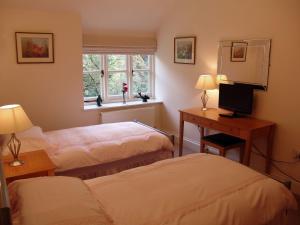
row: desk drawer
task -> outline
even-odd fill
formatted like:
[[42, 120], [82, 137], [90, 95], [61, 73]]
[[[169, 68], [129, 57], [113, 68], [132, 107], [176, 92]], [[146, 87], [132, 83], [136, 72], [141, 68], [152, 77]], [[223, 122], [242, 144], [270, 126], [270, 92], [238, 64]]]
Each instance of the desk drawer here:
[[240, 129], [238, 128], [231, 127], [214, 122], [209, 122], [208, 128], [219, 131], [226, 133], [230, 135], [236, 136], [240, 136]]
[[216, 122], [209, 119], [195, 116], [188, 114], [183, 114], [183, 120], [191, 123], [199, 125], [203, 127], [218, 131], [223, 132], [227, 134], [240, 137], [240, 129], [226, 125], [222, 125], [221, 123]]
[[183, 120], [194, 124], [200, 125], [205, 127], [209, 126], [209, 121], [206, 119], [205, 119], [195, 116], [187, 114], [183, 114]]

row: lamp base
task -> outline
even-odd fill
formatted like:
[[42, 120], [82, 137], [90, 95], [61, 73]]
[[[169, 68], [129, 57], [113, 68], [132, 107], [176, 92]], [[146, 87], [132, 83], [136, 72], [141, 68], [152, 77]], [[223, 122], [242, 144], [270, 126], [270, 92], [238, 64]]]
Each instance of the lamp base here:
[[8, 164], [13, 167], [19, 166], [22, 166], [24, 163], [24, 161], [18, 159], [14, 159], [13, 161]]
[[203, 93], [202, 97], [201, 95], [202, 104], [203, 108], [202, 106], [202, 111], [206, 111], [207, 110], [206, 106], [208, 101], [208, 96], [206, 90], [204, 90]]
[[21, 144], [20, 140], [18, 140], [14, 132], [13, 134], [12, 132], [10, 140], [8, 141], [7, 145], [13, 157], [12, 163], [11, 161], [9, 164], [9, 165], [14, 167], [23, 165], [24, 163], [23, 161], [19, 160], [19, 155]]

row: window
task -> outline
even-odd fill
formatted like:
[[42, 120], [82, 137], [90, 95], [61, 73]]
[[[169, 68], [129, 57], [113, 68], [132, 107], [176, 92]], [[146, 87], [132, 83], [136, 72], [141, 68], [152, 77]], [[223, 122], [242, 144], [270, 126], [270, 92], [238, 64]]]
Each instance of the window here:
[[91, 54], [84, 54], [83, 57], [83, 72], [84, 92], [84, 97], [94, 97], [99, 95], [103, 96], [103, 71], [102, 66], [103, 68], [103, 63], [101, 59], [101, 55]]
[[127, 95], [127, 99], [135, 99], [138, 93], [141, 92], [150, 96], [153, 97], [153, 88], [154, 75], [153, 55], [145, 55], [139, 54], [135, 55], [113, 54], [83, 54], [83, 80], [84, 88], [83, 93], [85, 102], [92, 101], [100, 94], [104, 102], [122, 101], [122, 91], [123, 83], [127, 83], [129, 88]]

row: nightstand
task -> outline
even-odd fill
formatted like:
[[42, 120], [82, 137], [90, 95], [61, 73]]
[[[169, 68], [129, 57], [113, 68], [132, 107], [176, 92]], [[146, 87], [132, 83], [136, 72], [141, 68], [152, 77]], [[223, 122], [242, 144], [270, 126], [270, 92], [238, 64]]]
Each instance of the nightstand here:
[[12, 159], [12, 156], [10, 155], [3, 157], [3, 162], [4, 171], [7, 183], [9, 183], [15, 180], [42, 176], [54, 176], [54, 171], [56, 167], [50, 159], [47, 154], [44, 150], [39, 150], [37, 151], [28, 152], [22, 153], [20, 154], [19, 158], [24, 161], [24, 164], [20, 166], [14, 167], [10, 166], [9, 163]]

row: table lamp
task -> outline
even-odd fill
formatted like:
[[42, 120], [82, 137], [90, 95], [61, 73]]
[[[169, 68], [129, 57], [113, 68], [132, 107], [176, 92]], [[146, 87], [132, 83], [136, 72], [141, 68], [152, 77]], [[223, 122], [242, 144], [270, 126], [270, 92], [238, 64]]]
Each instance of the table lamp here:
[[15, 104], [13, 105], [0, 106], [0, 135], [3, 134], [11, 134], [11, 138], [9, 140], [7, 144], [7, 146], [13, 156], [13, 161], [9, 163], [12, 166], [19, 166], [25, 163], [19, 159], [19, 155], [21, 144], [20, 140], [18, 139], [17, 138], [15, 133], [18, 132], [23, 131], [33, 126], [23, 109], [20, 105]]
[[203, 90], [203, 95], [201, 96], [202, 104], [203, 105], [202, 110], [207, 110], [206, 105], [208, 101], [208, 96], [206, 91], [209, 90], [215, 89], [216, 87], [215, 81], [214, 80], [211, 75], [200, 75], [197, 81], [195, 88], [198, 89]]
[[219, 86], [220, 83], [229, 83], [228, 80], [227, 75], [223, 74], [218, 74], [216, 77], [216, 84]]

